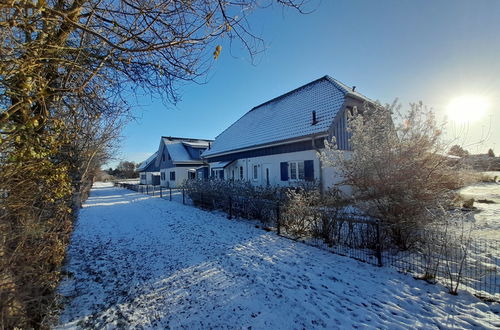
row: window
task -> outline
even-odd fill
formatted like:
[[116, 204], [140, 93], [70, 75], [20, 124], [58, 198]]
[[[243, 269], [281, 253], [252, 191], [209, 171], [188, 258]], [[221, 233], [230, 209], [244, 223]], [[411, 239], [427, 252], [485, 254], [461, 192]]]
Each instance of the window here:
[[253, 179], [256, 180], [258, 179], [258, 165], [253, 165]]
[[191, 171], [189, 171], [188, 174], [188, 179], [195, 179], [196, 175], [196, 173]]
[[290, 162], [289, 165], [289, 176], [290, 180], [303, 180], [305, 179], [304, 170], [304, 164], [303, 160], [298, 162]]
[[244, 167], [240, 166], [240, 180], [243, 180], [244, 176], [243, 178], [243, 168]]
[[214, 169], [212, 170], [213, 172], [213, 178], [216, 179], [224, 179], [224, 170], [222, 169]]
[[141, 180], [146, 180], [146, 174], [145, 173], [141, 173], [140, 177], [141, 175]]
[[161, 172], [161, 180], [165, 180], [165, 172]]
[[162, 161], [165, 161], [165, 154], [162, 154]]
[[170, 173], [170, 181], [175, 181], [175, 172], [173, 171], [171, 172]]

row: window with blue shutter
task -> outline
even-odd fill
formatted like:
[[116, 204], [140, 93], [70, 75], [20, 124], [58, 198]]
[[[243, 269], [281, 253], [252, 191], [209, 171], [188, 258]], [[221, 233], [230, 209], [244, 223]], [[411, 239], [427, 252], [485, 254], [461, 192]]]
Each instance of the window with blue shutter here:
[[288, 181], [288, 162], [282, 162], [280, 163], [281, 181]]
[[312, 160], [307, 160], [305, 161], [304, 162], [304, 177], [306, 181], [314, 181], [314, 161]]

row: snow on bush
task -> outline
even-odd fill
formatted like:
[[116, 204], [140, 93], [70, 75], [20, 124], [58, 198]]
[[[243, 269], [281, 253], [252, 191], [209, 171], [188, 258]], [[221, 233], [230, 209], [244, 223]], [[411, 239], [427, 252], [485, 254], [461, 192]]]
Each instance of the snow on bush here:
[[[442, 207], [447, 207], [455, 194], [453, 190], [460, 186], [459, 180], [448, 158], [443, 156], [446, 145], [441, 141], [442, 128], [436, 121], [433, 114], [422, 103], [412, 104], [408, 112], [403, 116], [394, 102], [391, 106], [366, 106], [362, 109], [354, 109], [353, 113], [348, 119], [348, 127], [352, 152], [346, 152], [338, 149], [334, 140], [326, 143], [325, 151], [320, 154], [325, 165], [337, 167], [344, 179], [342, 183], [352, 187], [352, 201], [354, 206], [369, 215], [392, 226], [393, 241], [403, 248], [407, 248], [413, 230], [422, 228], [436, 219]], [[397, 117], [397, 121], [393, 123], [392, 114]]]

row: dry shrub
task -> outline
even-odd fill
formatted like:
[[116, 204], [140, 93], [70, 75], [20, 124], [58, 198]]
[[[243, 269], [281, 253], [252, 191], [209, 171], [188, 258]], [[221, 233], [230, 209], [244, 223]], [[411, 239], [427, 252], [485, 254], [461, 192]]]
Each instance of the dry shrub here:
[[[346, 152], [338, 149], [334, 141], [327, 144], [321, 158], [325, 164], [336, 167], [341, 173], [344, 179], [343, 184], [352, 187], [354, 204], [360, 210], [383, 223], [389, 224], [393, 243], [402, 248], [409, 248], [408, 240], [412, 235], [412, 231], [422, 228], [435, 220], [436, 214], [441, 207], [450, 207], [454, 194], [453, 190], [460, 186], [456, 170], [449, 161], [449, 157], [444, 156], [446, 148], [441, 139], [443, 127], [437, 124], [432, 112], [420, 103], [413, 104], [406, 114], [401, 114], [396, 104], [384, 107], [367, 103], [363, 109], [355, 110], [348, 122], [352, 151]], [[398, 117], [396, 123], [393, 122], [393, 114]]]

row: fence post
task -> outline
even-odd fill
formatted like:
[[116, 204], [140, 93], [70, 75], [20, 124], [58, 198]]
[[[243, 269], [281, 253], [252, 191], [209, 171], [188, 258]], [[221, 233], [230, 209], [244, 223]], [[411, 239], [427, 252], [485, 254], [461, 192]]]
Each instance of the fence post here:
[[169, 198], [171, 202], [172, 200], [172, 188], [169, 188], [170, 197]]
[[381, 245], [380, 234], [380, 224], [378, 220], [377, 219], [376, 228], [376, 234], [377, 238], [376, 249], [376, 255], [378, 262], [378, 266], [381, 267], [383, 266], [382, 259], [382, 253], [381, 249], [382, 249]]
[[280, 221], [281, 223], [280, 216], [280, 205], [278, 201], [276, 208], [277, 222], [277, 234], [280, 235], [281, 233], [281, 226]]
[[152, 188], [153, 188], [152, 192], [152, 196], [156, 195], [155, 194], [155, 187], [153, 184]]
[[149, 192], [148, 185], [146, 183], [146, 193], [148, 196]]
[[232, 219], [232, 199], [230, 195], [229, 197], [229, 215], [228, 219]]
[[160, 186], [160, 198], [162, 198], [162, 186]]
[[185, 190], [186, 189], [182, 188], [182, 196], [183, 204], [185, 204]]

